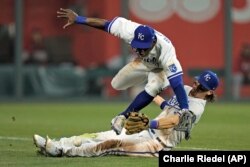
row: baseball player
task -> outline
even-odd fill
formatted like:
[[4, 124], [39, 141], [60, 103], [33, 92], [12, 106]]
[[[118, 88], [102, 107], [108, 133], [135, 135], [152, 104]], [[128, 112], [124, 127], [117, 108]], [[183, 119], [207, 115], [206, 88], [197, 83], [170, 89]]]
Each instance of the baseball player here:
[[182, 68], [176, 56], [175, 48], [174, 47], [169, 39], [161, 33], [148, 26], [131, 21], [121, 17], [117, 17], [110, 21], [102, 19], [79, 16], [73, 11], [69, 9], [61, 9], [57, 13], [59, 18], [67, 18], [67, 23], [62, 27], [65, 28], [75, 23], [77, 24], [81, 24], [103, 30], [122, 39], [131, 46], [133, 52], [137, 55], [136, 58], [121, 69], [112, 80], [112, 87], [117, 90], [124, 90], [135, 85], [137, 85], [147, 81], [145, 88], [142, 92], [138, 94], [126, 110], [122, 112], [111, 121], [112, 129], [118, 134], [120, 134], [124, 124], [125, 119], [128, 117], [128, 113], [132, 111], [139, 111], [150, 103], [158, 93], [159, 94], [169, 83], [176, 95], [177, 100], [180, 106], [180, 110], [188, 110], [189, 108], [187, 100], [187, 96], [184, 89], [182, 75], [183, 75]]
[[[172, 149], [184, 139], [188, 139], [184, 131], [178, 129], [183, 125], [181, 117], [179, 117], [180, 106], [176, 97], [174, 96], [166, 102], [161, 96], [156, 96], [153, 101], [159, 105], [162, 111], [155, 119], [150, 121], [156, 122], [157, 126], [151, 127], [149, 123], [146, 130], [130, 135], [125, 134], [127, 129], [123, 128], [122, 132], [119, 136], [112, 130], [101, 132], [88, 134], [88, 133], [79, 136], [75, 136], [68, 138], [62, 138], [59, 140], [52, 140], [49, 138], [46, 139], [38, 135], [34, 135], [33, 139], [35, 144], [43, 154], [53, 156], [68, 156], [72, 157], [77, 156], [88, 157], [92, 157], [108, 155], [123, 155], [134, 156], [153, 157], [157, 157], [160, 150], [164, 150], [167, 151]], [[192, 87], [185, 85], [185, 92], [188, 96], [189, 106], [193, 116], [193, 124], [197, 124], [203, 113], [205, 108], [206, 102], [213, 102], [215, 98], [215, 91], [219, 83], [219, 80], [216, 74], [211, 71], [205, 71], [200, 75], [198, 76], [192, 86]], [[189, 126], [190, 130], [194, 126]]]

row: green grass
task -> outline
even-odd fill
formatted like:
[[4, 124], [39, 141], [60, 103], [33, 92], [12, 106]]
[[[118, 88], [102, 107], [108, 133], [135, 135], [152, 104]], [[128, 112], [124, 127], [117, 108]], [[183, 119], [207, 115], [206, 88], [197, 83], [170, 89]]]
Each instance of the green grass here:
[[[114, 166], [125, 167], [138, 166], [149, 167], [158, 166], [158, 158], [143, 158], [119, 156], [110, 156], [94, 158], [55, 158], [45, 157], [36, 154], [36, 149], [32, 141], [32, 136], [35, 132], [44, 136], [48, 134], [52, 138], [56, 138], [64, 136], [68, 137], [74, 135], [79, 135], [85, 132], [93, 132], [110, 130], [110, 121], [116, 114], [120, 112], [126, 107], [127, 103], [38, 103], [0, 103], [0, 166], [52, 166], [90, 166], [101, 167]], [[191, 140], [182, 142], [175, 150], [209, 149], [230, 150], [250, 150], [250, 104], [244, 103], [234, 104], [222, 103], [208, 105], [204, 114], [199, 123], [193, 130]], [[144, 109], [144, 112], [151, 117], [156, 116], [159, 110], [155, 105], [151, 105]]]

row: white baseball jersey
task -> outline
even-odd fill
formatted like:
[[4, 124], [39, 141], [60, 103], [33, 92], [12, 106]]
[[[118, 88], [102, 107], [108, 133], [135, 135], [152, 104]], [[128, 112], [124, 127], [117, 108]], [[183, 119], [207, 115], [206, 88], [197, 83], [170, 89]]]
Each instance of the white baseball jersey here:
[[[125, 135], [125, 128], [120, 135], [116, 135], [116, 133], [112, 130], [103, 132], [95, 133], [86, 133], [82, 135], [78, 136], [74, 136], [69, 138], [62, 138], [58, 141], [53, 141], [58, 148], [62, 150], [63, 154], [67, 156], [77, 156], [88, 157], [101, 156], [110, 154], [117, 155], [139, 156], [148, 157], [157, 157], [160, 150], [170, 150], [173, 148], [184, 139], [184, 132], [176, 131], [172, 128], [164, 130], [148, 129], [136, 134], [130, 135]], [[197, 118], [195, 122], [196, 124], [198, 122], [204, 110], [205, 105], [206, 101], [202, 99], [195, 98], [188, 96], [189, 103], [190, 108], [196, 116]], [[156, 119], [169, 116], [175, 113], [179, 109], [176, 98], [175, 96], [168, 101], [171, 106], [166, 107], [159, 115]], [[191, 89], [189, 86], [185, 86], [185, 90], [188, 95]]]
[[[175, 49], [170, 40], [165, 36], [161, 33], [155, 30], [155, 33], [157, 38], [157, 42], [155, 46], [146, 58], [142, 58], [145, 64], [153, 69], [156, 68], [162, 68], [170, 71], [175, 71], [175, 69], [168, 69], [172, 67], [168, 67], [174, 63], [172, 62], [176, 57]], [[141, 24], [136, 23], [121, 17], [116, 17], [110, 24], [108, 28], [109, 33], [110, 33], [122, 39], [129, 44], [130, 44], [134, 37], [134, 32], [137, 27], [141, 25]]]
[[[123, 90], [135, 85], [142, 83], [148, 79], [148, 82], [145, 89], [147, 93], [152, 96], [156, 96], [162, 89], [169, 85], [168, 80], [177, 76], [183, 74], [181, 65], [177, 59], [175, 49], [170, 40], [165, 36], [159, 32], [155, 30], [155, 33], [157, 38], [157, 42], [153, 48], [146, 57], [143, 58], [139, 57], [135, 60], [128, 64], [120, 70], [118, 74], [114, 77], [111, 83], [113, 87], [118, 90]], [[134, 37], [134, 31], [140, 24], [131, 21], [121, 17], [117, 17], [109, 24], [108, 28], [108, 32], [115, 36], [119, 37], [129, 44], [130, 44]]]
[[[176, 131], [172, 129], [168, 129], [166, 130], [153, 130], [154, 132], [161, 140], [166, 142], [166, 144], [170, 149], [174, 147], [179, 143], [180, 143], [183, 138], [184, 140], [185, 134], [184, 132]], [[194, 123], [194, 125], [197, 124], [201, 117], [204, 111], [206, 103], [206, 100], [201, 99], [188, 96], [188, 98], [189, 110], [193, 112], [196, 117], [196, 119]], [[177, 96], [173, 96], [172, 98], [168, 100], [168, 105], [170, 106], [166, 106], [160, 115], [155, 118], [158, 119], [165, 117], [169, 117], [168, 116], [173, 114], [178, 110], [180, 110], [176, 97]], [[192, 87], [185, 85], [184, 88], [187, 94], [187, 96], [192, 88]]]

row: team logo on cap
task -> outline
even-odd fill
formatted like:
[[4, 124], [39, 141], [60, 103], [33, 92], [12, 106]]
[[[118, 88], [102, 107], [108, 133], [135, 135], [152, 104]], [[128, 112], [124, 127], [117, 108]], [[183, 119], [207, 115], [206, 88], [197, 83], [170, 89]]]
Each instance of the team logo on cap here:
[[211, 78], [210, 74], [206, 74], [204, 77], [205, 81], [207, 81], [208, 82]]
[[175, 64], [172, 64], [168, 66], [169, 70], [172, 72], [176, 72], [177, 70], [177, 68]]
[[139, 39], [143, 41], [144, 39], [144, 35], [142, 33], [138, 33], [138, 39]]

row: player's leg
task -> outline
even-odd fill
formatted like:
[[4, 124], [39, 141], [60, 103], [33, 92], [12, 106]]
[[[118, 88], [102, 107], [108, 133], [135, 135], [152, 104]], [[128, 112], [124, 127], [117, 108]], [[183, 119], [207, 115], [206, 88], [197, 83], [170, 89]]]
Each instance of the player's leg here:
[[[94, 133], [85, 133], [81, 135], [77, 136], [67, 137], [63, 137], [58, 140], [47, 138], [45, 146], [46, 153], [52, 156], [61, 156], [66, 152], [70, 149], [74, 147], [78, 147], [90, 145], [91, 146], [96, 143], [102, 141], [107, 140], [111, 138], [113, 139], [118, 138], [114, 131], [110, 130], [111, 131], [106, 131]], [[79, 153], [72, 152], [71, 156], [76, 155]]]
[[124, 112], [123, 112], [119, 115], [123, 115], [126, 117], [127, 117], [127, 113], [133, 111], [139, 111], [146, 106], [151, 103], [153, 99], [156, 95], [162, 91], [165, 86], [169, 85], [166, 75], [164, 71], [160, 71], [158, 72], [149, 72], [148, 77], [148, 82], [146, 85], [145, 90], [144, 90], [137, 95], [136, 97]]
[[58, 157], [63, 155], [63, 149], [74, 147], [78, 147], [85, 143], [91, 143], [92, 139], [93, 136], [94, 138], [94, 132], [93, 135], [91, 134], [85, 134], [80, 136], [64, 137], [60, 138], [59, 140], [53, 139], [53, 140], [48, 137], [47, 137], [45, 146], [45, 150], [48, 155]]
[[78, 147], [64, 148], [63, 153], [67, 156], [79, 156], [86, 157], [101, 156], [110, 154], [115, 155], [141, 156], [145, 157], [149, 157], [158, 156], [158, 152], [163, 149], [163, 146], [149, 135], [148, 131], [144, 131], [142, 132], [137, 134], [131, 135], [121, 135], [115, 138], [109, 137], [104, 140], [97, 142], [90, 143], [86, 143]]
[[150, 103], [151, 103], [154, 98], [154, 96], [152, 96], [145, 91], [147, 90], [143, 90], [143, 91], [139, 93], [126, 109], [118, 115], [111, 120], [111, 128], [117, 133], [115, 134], [120, 134], [123, 128], [125, 120], [128, 116], [128, 113], [132, 111], [138, 112], [139, 111]]
[[[157, 80], [154, 80], [154, 78], [149, 76], [155, 74], [152, 72], [147, 72], [147, 75], [148, 79], [152, 78], [148, 84], [147, 84], [148, 86], [143, 91], [139, 93], [126, 109], [113, 119], [112, 119], [111, 123], [112, 125], [112, 129], [118, 134], [120, 134], [121, 130], [122, 130], [125, 118], [127, 118], [129, 112], [134, 111], [139, 111], [146, 106], [152, 102], [158, 91], [160, 89], [163, 87], [164, 83], [165, 80], [160, 77], [157, 78]], [[162, 75], [163, 72], [159, 72], [155, 75]], [[138, 72], [140, 72], [139, 70]], [[155, 83], [156, 82], [158, 83]]]
[[134, 86], [142, 83], [146, 81], [147, 80], [147, 76], [149, 72], [149, 69], [141, 62], [142, 61], [137, 59], [129, 63], [120, 70], [112, 80], [111, 83], [112, 87], [117, 90], [124, 90], [132, 86]]
[[154, 97], [158, 94], [165, 88], [169, 86], [169, 82], [167, 78], [167, 76], [165, 72], [165, 71], [161, 70], [163, 71], [157, 72], [150, 72], [148, 76], [148, 81], [145, 87], [145, 91], [150, 95]]

